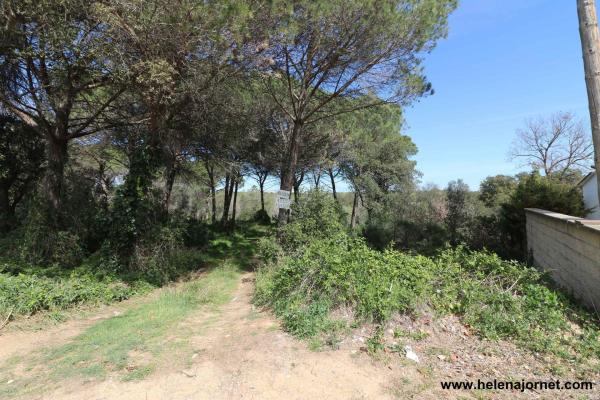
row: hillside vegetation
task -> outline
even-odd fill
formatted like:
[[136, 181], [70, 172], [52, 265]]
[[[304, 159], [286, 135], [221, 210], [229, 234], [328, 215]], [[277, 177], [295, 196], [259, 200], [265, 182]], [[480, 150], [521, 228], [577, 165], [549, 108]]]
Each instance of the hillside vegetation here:
[[255, 300], [259, 304], [271, 307], [281, 319], [286, 330], [300, 337], [311, 339], [315, 343], [331, 345], [340, 340], [349, 329], [364, 323], [374, 323], [378, 328], [368, 344], [373, 351], [383, 347], [380, 336], [392, 316], [399, 313], [415, 316], [425, 313], [436, 315], [454, 314], [460, 316], [464, 325], [480, 336], [491, 340], [508, 339], [533, 352], [549, 353], [578, 364], [582, 371], [597, 371], [600, 358], [600, 330], [593, 315], [583, 310], [558, 290], [553, 289], [541, 272], [515, 261], [506, 261], [489, 252], [470, 251], [462, 247], [448, 248], [431, 257], [407, 254], [390, 248], [380, 251], [369, 248], [363, 238], [355, 237], [346, 230], [339, 207], [326, 194], [315, 192], [294, 208], [295, 215], [302, 216], [285, 227], [280, 239], [263, 240], [260, 250], [266, 265], [259, 270]]

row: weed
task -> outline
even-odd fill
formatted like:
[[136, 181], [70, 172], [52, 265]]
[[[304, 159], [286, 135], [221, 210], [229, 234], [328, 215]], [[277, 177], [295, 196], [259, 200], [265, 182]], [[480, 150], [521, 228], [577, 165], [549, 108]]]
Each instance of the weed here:
[[[257, 304], [270, 306], [281, 319], [284, 328], [296, 336], [308, 338], [325, 334], [340, 322], [331, 317], [336, 309], [348, 307], [354, 309], [355, 321], [344, 321], [345, 325], [356, 326], [358, 322], [371, 321], [382, 325], [394, 312], [414, 314], [425, 304], [440, 314], [455, 314], [461, 317], [463, 323], [480, 336], [489, 340], [509, 339], [534, 352], [548, 353], [594, 367], [594, 360], [600, 358], [600, 332], [593, 316], [576, 305], [565, 295], [549, 286], [546, 276], [534, 269], [514, 261], [506, 261], [489, 252], [471, 252], [461, 247], [446, 250], [433, 258], [407, 254], [390, 249], [381, 252], [368, 247], [364, 241], [341, 232], [327, 238], [315, 234], [318, 239], [306, 241], [307, 233], [297, 227], [287, 229], [287, 233], [300, 229], [302, 246], [278, 258], [277, 264], [269, 264], [258, 271], [255, 298]], [[419, 340], [426, 339], [426, 333], [397, 331], [396, 336]], [[373, 350], [380, 348], [375, 337], [370, 339], [368, 347]], [[288, 244], [295, 241], [287, 237]]]
[[420, 341], [426, 339], [429, 335], [428, 333], [423, 331], [413, 332], [409, 332], [404, 330], [400, 328], [398, 328], [394, 330], [393, 334], [394, 338], [408, 338], [416, 341]]

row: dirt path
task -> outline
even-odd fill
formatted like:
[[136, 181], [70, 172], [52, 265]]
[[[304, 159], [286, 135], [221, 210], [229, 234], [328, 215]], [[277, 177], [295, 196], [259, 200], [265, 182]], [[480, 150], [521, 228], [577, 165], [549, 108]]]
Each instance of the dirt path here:
[[[364, 353], [364, 341], [368, 334], [352, 335], [341, 343], [340, 349], [316, 352], [310, 350], [305, 342], [298, 340], [283, 332], [276, 321], [269, 313], [258, 310], [252, 305], [253, 274], [241, 274], [237, 288], [230, 301], [218, 309], [201, 309], [182, 321], [165, 338], [165, 344], [182, 343], [161, 358], [154, 372], [140, 381], [124, 382], [116, 375], [103, 380], [83, 382], [79, 380], [61, 382], [57, 389], [25, 399], [78, 400], [125, 399], [130, 400], [243, 399], [461, 399], [556, 398], [556, 393], [488, 393], [464, 391], [441, 391], [439, 381], [501, 377], [506, 374], [500, 369], [505, 368], [512, 378], [538, 380], [547, 373], [536, 371], [537, 365], [530, 356], [520, 355], [511, 344], [495, 344], [498, 355], [484, 355], [480, 347], [490, 345], [457, 331], [462, 327], [454, 320], [445, 320], [434, 326], [427, 320], [419, 327], [430, 331], [429, 339], [412, 343], [422, 361], [416, 364], [398, 353], [383, 353], [377, 358]], [[46, 332], [12, 332], [0, 337], [0, 353], [3, 357], [44, 346], [64, 344], [88, 326], [136, 304], [123, 304], [104, 308], [94, 317], [66, 323]], [[572, 398], [594, 399], [598, 397], [579, 397], [574, 392]], [[447, 349], [449, 355], [441, 356], [442, 349]]]
[[183, 369], [163, 367], [142, 381], [134, 382], [123, 382], [111, 379], [98, 383], [64, 385], [60, 390], [36, 398], [43, 399], [113, 399], [142, 400], [164, 399], [177, 400], [182, 399], [377, 399], [396, 398], [393, 393], [396, 379], [407, 379], [407, 371], [393, 370], [380, 364], [364, 353], [355, 350], [314, 352], [308, 349], [306, 344], [297, 340], [282, 332], [273, 318], [266, 313], [255, 310], [250, 301], [253, 287], [252, 274], [244, 274], [232, 300], [222, 308], [218, 314], [200, 312], [185, 321], [181, 331], [210, 323], [209, 327], [188, 338], [192, 346], [191, 363]]
[[161, 289], [143, 297], [136, 297], [112, 304], [101, 306], [92, 310], [70, 311], [71, 318], [64, 322], [54, 325], [40, 316], [34, 316], [30, 319], [24, 319], [11, 324], [0, 333], [0, 360], [5, 360], [16, 355], [23, 355], [31, 350], [63, 343], [81, 333], [88, 327], [102, 320], [122, 314], [125, 310], [157, 296]]

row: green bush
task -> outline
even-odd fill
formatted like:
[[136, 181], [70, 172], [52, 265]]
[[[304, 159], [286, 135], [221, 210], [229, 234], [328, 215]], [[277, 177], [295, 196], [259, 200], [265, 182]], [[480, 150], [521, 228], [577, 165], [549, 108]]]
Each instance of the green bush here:
[[282, 246], [289, 251], [296, 249], [303, 245], [308, 243], [313, 240], [323, 239], [332, 237], [342, 232], [346, 232], [346, 217], [340, 205], [332, 198], [331, 194], [316, 190], [304, 193], [298, 202], [293, 204], [291, 212], [291, 222], [282, 227], [279, 235]]
[[202, 258], [199, 252], [185, 249], [183, 245], [183, 232], [181, 228], [165, 226], [156, 230], [154, 235], [149, 236], [147, 240], [139, 242], [136, 246], [129, 265], [129, 271], [138, 277], [157, 285], [161, 285], [179, 276], [184, 272], [188, 272], [202, 262]]
[[261, 209], [260, 209], [255, 212], [255, 213], [253, 217], [253, 220], [258, 223], [262, 224], [267, 225], [271, 223], [271, 218], [269, 214], [265, 210]]
[[24, 227], [23, 229], [11, 232], [11, 235], [22, 238], [18, 248], [18, 255], [19, 259], [26, 263], [35, 264], [55, 265], [68, 269], [73, 268], [80, 264], [86, 255], [80, 237], [75, 233], [71, 231], [58, 231], [49, 229], [43, 224], [38, 224], [30, 223], [30, 225]]
[[297, 319], [309, 321], [307, 316], [315, 313], [317, 321], [321, 319], [329, 312], [338, 307], [345, 306], [352, 307], [360, 318], [380, 322], [384, 321], [395, 311], [410, 312], [414, 310], [428, 289], [428, 282], [433, 279], [432, 272], [434, 268], [426, 268], [424, 264], [434, 264], [424, 257], [414, 257], [393, 251], [380, 252], [369, 248], [362, 239], [353, 238], [340, 234], [328, 240], [315, 240], [303, 248], [300, 255], [284, 257], [279, 265], [259, 274], [256, 296], [258, 304], [270, 304], [274, 306], [276, 313], [285, 315], [284, 324], [289, 329], [288, 322]]
[[213, 236], [214, 236], [208, 224], [191, 218], [187, 218], [183, 223], [183, 242], [186, 247], [197, 247], [206, 245]]
[[[435, 257], [415, 256], [389, 249], [382, 252], [369, 248], [364, 241], [343, 234], [330, 238], [311, 241], [295, 254], [281, 257], [277, 264], [264, 267], [258, 272], [255, 300], [259, 305], [270, 306], [281, 319], [285, 328], [298, 336], [313, 337], [326, 332], [339, 324], [332, 316], [337, 309], [348, 307], [353, 310], [356, 321], [373, 321], [382, 325], [395, 312], [410, 314], [429, 308], [440, 314], [454, 313], [482, 337], [493, 339], [510, 339], [531, 350], [548, 352], [572, 358], [593, 356], [600, 357], [599, 331], [592, 316], [575, 305], [564, 294], [549, 287], [544, 276], [536, 270], [514, 261], [506, 261], [489, 252], [472, 252], [460, 247], [444, 251]], [[573, 328], [572, 322], [580, 324], [584, 332], [581, 336]]]
[[257, 242], [256, 256], [265, 264], [275, 263], [279, 257], [282, 253], [282, 249], [274, 238], [270, 237], [261, 237]]
[[11, 312], [13, 316], [20, 315], [30, 315], [43, 310], [57, 311], [85, 304], [93, 304], [108, 303], [125, 299], [134, 294], [147, 291], [151, 286], [143, 282], [136, 282], [128, 284], [115, 278], [100, 278], [88, 273], [83, 274], [74, 272], [69, 275], [48, 276], [48, 270], [38, 268], [39, 274], [32, 271], [15, 275], [6, 272], [19, 269], [18, 267], [4, 265], [0, 274], [0, 315], [4, 316]]
[[509, 201], [501, 206], [500, 215], [500, 228], [504, 236], [502, 254], [506, 258], [522, 260], [527, 259], [526, 248], [526, 225], [525, 208], [538, 208], [574, 216], [584, 216], [586, 211], [580, 189], [569, 184], [563, 183], [541, 176], [537, 173], [532, 173], [521, 178], [515, 190], [510, 197]]

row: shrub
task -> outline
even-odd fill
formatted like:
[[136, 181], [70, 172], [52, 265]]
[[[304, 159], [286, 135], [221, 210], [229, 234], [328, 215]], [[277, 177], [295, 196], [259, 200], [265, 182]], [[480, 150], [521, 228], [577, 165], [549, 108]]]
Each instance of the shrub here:
[[571, 185], [540, 176], [538, 173], [532, 173], [521, 178], [516, 189], [512, 194], [508, 203], [503, 204], [500, 213], [500, 228], [505, 238], [503, 242], [505, 248], [503, 252], [506, 258], [525, 260], [527, 256], [526, 251], [526, 225], [525, 208], [539, 208], [574, 216], [584, 216], [585, 212], [582, 195], [579, 189]]
[[156, 229], [154, 235], [149, 235], [146, 240], [138, 242], [134, 248], [134, 252], [129, 262], [128, 270], [138, 276], [152, 283], [159, 285], [163, 284], [167, 282], [180, 274], [180, 269], [186, 267], [194, 261], [186, 259], [189, 253], [183, 251], [183, 231], [179, 228], [166, 226]]
[[282, 253], [282, 249], [274, 238], [270, 237], [261, 237], [257, 242], [257, 246], [256, 253], [258, 258], [265, 264], [270, 264], [276, 262], [279, 257]]
[[253, 217], [253, 220], [258, 223], [262, 224], [267, 225], [271, 223], [271, 218], [269, 214], [264, 210], [262, 209], [258, 209], [260, 210], [257, 210]]
[[25, 227], [10, 234], [22, 237], [19, 247], [18, 257], [24, 262], [37, 265], [57, 265], [67, 269], [77, 267], [86, 255], [80, 237], [75, 233], [71, 231], [58, 231], [50, 229], [42, 223], [35, 221], [29, 221]]
[[48, 269], [30, 268], [26, 272], [15, 275], [8, 272], [22, 270], [22, 267], [4, 264], [0, 270], [0, 308], [2, 317], [12, 311], [12, 315], [30, 315], [40, 311], [47, 310], [55, 311], [85, 304], [93, 304], [106, 303], [123, 300], [135, 294], [146, 291], [151, 287], [143, 282], [135, 282], [128, 284], [115, 278], [108, 277], [100, 278], [87, 272], [80, 272], [74, 271], [70, 274], [56, 274], [52, 275]]
[[291, 250], [296, 249], [312, 240], [317, 240], [323, 238], [329, 238], [346, 231], [346, 217], [340, 205], [334, 200], [330, 194], [318, 190], [315, 190], [304, 193], [299, 202], [294, 204], [291, 211], [292, 221], [284, 226], [281, 230], [280, 235], [280, 241], [283, 247], [287, 250]]
[[[351, 238], [343, 233], [331, 238], [309, 241], [300, 251], [281, 257], [277, 264], [264, 267], [258, 272], [255, 300], [258, 304], [270, 306], [282, 320], [284, 328], [299, 336], [313, 337], [328, 331], [339, 325], [333, 316], [336, 309], [349, 307], [358, 321], [373, 321], [382, 325], [394, 312], [414, 314], [425, 305], [442, 314], [453, 313], [459, 315], [466, 324], [483, 337], [491, 339], [510, 339], [533, 351], [544, 351], [571, 358], [600, 357], [599, 331], [592, 316], [575, 305], [564, 294], [548, 287], [545, 275], [516, 261], [505, 261], [495, 254], [484, 251], [472, 252], [462, 247], [445, 250], [435, 257], [414, 256], [390, 249], [381, 252], [369, 248], [362, 239]], [[581, 324], [584, 334], [580, 335], [574, 330], [572, 322]]]
[[[293, 328], [300, 320], [310, 324], [321, 325], [328, 313], [338, 307], [347, 306], [352, 307], [360, 318], [380, 322], [385, 321], [393, 311], [412, 312], [427, 289], [427, 282], [432, 279], [432, 268], [424, 268], [423, 263], [432, 263], [424, 257], [413, 257], [394, 251], [379, 252], [368, 247], [362, 239], [352, 238], [340, 233], [336, 237], [325, 240], [314, 240], [304, 247], [300, 255], [284, 257], [278, 266], [267, 272], [259, 274], [256, 298], [259, 304], [273, 304], [276, 313], [284, 316], [284, 326], [294, 331], [300, 328]], [[313, 328], [302, 328], [313, 333]]]
[[182, 222], [183, 228], [183, 242], [186, 247], [198, 247], [206, 245], [210, 240], [214, 236], [212, 232], [209, 225], [204, 222], [199, 221], [191, 218], [187, 218]]

